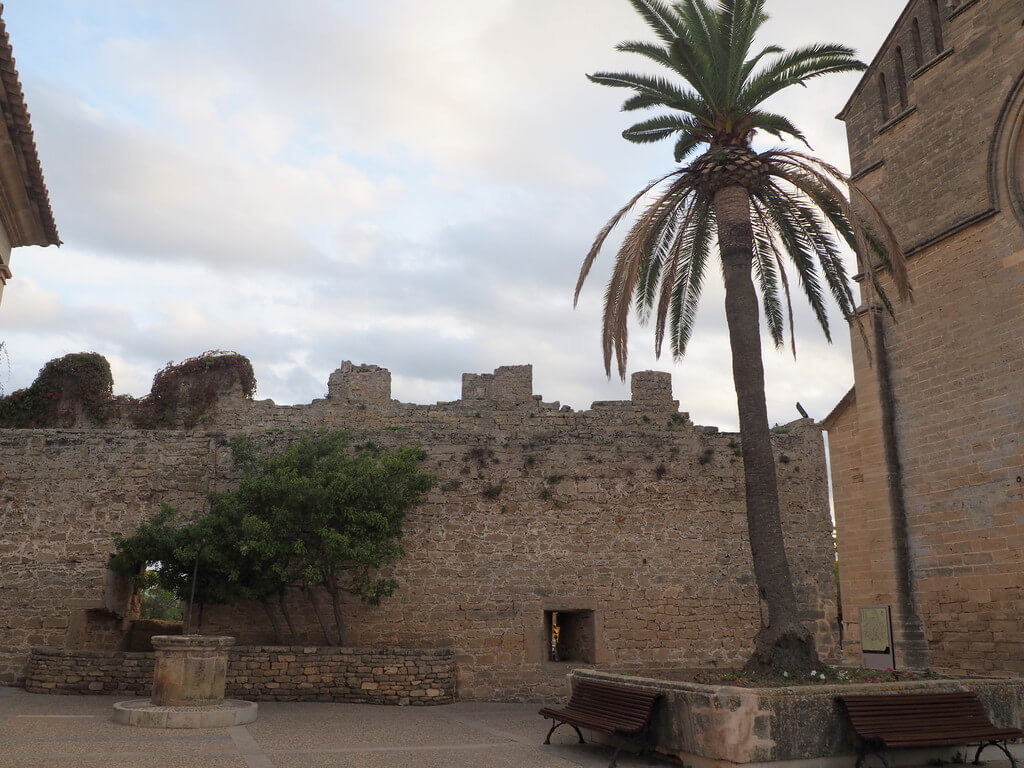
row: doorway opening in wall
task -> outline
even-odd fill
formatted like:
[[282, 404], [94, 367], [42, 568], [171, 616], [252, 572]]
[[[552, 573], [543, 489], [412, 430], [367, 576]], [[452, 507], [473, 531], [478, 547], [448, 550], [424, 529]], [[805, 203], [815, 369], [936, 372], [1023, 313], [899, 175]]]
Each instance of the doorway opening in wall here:
[[550, 661], [562, 662], [595, 663], [595, 653], [594, 611], [590, 610], [569, 610], [555, 611], [544, 611], [545, 629], [545, 636], [547, 640], [546, 659]]

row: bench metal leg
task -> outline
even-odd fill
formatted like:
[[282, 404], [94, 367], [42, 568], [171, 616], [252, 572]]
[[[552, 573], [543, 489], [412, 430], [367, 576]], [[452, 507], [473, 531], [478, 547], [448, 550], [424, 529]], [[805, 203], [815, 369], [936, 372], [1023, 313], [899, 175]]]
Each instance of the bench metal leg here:
[[562, 721], [555, 723], [553, 717], [552, 719], [554, 724], [550, 729], [544, 742], [544, 744], [550, 744], [550, 737], [555, 730], [562, 725], [567, 724], [574, 728], [579, 738], [579, 743], [585, 743], [585, 741], [580, 730], [575, 724]]
[[621, 746], [617, 746], [614, 752], [611, 760], [609, 764], [608, 768], [614, 768], [617, 764], [617, 758], [622, 748]]
[[986, 743], [980, 744], [976, 753], [973, 763], [975, 765], [980, 765], [980, 755], [983, 750], [989, 746], [995, 746], [1002, 750], [1008, 757], [1012, 768], [1017, 768], [1017, 764], [1013, 755], [1009, 750], [1005, 742], [995, 741], [991, 741]]

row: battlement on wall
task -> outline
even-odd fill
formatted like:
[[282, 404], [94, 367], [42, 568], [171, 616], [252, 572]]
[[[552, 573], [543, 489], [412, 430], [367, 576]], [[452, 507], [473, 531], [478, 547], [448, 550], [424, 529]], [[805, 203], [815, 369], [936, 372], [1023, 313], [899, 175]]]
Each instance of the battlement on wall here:
[[328, 382], [328, 399], [349, 402], [371, 402], [386, 403], [391, 402], [391, 374], [389, 370], [375, 365], [355, 365], [349, 361], [344, 361], [341, 366], [330, 375]]
[[[561, 408], [558, 402], [544, 404], [542, 395], [533, 393], [533, 365], [498, 366], [492, 373], [462, 373], [461, 400], [437, 405], [490, 407], [502, 410], [525, 406], [534, 407], [538, 406], [565, 411], [572, 410], [567, 406]], [[329, 376], [328, 400], [350, 404], [398, 403], [391, 399], [391, 373], [387, 368], [366, 364], [356, 365], [348, 360]], [[600, 401], [593, 404], [593, 409], [605, 409], [619, 406], [678, 411], [679, 401], [673, 399], [671, 373], [655, 371], [635, 372], [631, 378], [631, 399], [627, 401]]]
[[[418, 411], [445, 412], [455, 415], [511, 412], [515, 411], [572, 414], [573, 408], [545, 400], [533, 391], [533, 367], [529, 364], [497, 367], [492, 373], [463, 373], [461, 399], [426, 406], [400, 402], [392, 397], [392, 374], [386, 367], [345, 361], [329, 376], [327, 397], [305, 404], [281, 407], [270, 400], [254, 401], [255, 379], [249, 360], [235, 353], [207, 353], [177, 365], [170, 365], [156, 375], [153, 391], [143, 398], [113, 397], [106, 360], [95, 354], [87, 356], [108, 371], [106, 387], [89, 391], [88, 409], [81, 405], [84, 384], [79, 375], [82, 366], [63, 365], [64, 375], [39, 378], [30, 388], [9, 395], [10, 403], [69, 402], [73, 407], [33, 414], [23, 406], [3, 409], [5, 398], [0, 398], [0, 428], [204, 429], [306, 427], [320, 415], [328, 422], [358, 411], [409, 416]], [[688, 423], [688, 414], [678, 414], [679, 402], [673, 399], [671, 374], [665, 372], [643, 371], [632, 374], [630, 400], [594, 402], [584, 414], [594, 414], [595, 418], [620, 418], [635, 412], [672, 414], [674, 424]], [[66, 363], [66, 358], [47, 365]]]

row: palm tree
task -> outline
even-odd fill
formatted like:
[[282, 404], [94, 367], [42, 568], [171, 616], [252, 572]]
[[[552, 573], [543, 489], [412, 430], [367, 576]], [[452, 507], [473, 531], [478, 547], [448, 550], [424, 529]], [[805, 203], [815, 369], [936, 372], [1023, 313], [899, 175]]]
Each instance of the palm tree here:
[[[787, 316], [793, 344], [790, 287], [782, 259], [786, 255], [799, 276], [800, 285], [830, 342], [825, 295], [830, 293], [847, 319], [856, 320], [856, 303], [841, 257], [840, 238], [861, 258], [873, 255], [890, 273], [901, 298], [910, 294], [900, 248], [875, 207], [851, 185], [859, 209], [874, 215], [876, 229], [868, 232], [855, 225], [851, 205], [840, 187], [849, 182], [838, 169], [791, 147], [755, 152], [750, 145], [757, 132], [807, 141], [787, 117], [761, 108], [765, 100], [787, 87], [825, 74], [864, 70], [851, 48], [827, 42], [789, 51], [770, 45], [753, 53], [754, 37], [767, 18], [764, 0], [677, 0], [629, 0], [661, 42], [625, 42], [617, 50], [639, 54], [671, 72], [670, 78], [639, 74], [601, 73], [588, 76], [595, 83], [634, 91], [622, 108], [627, 111], [656, 107], [670, 110], [631, 126], [622, 136], [638, 144], [674, 137], [676, 168], [642, 188], [602, 229], [582, 265], [575, 299], [610, 231], [643, 199], [646, 204], [622, 242], [606, 293], [603, 318], [603, 343], [606, 372], [610, 375], [613, 356], [621, 377], [626, 374], [628, 317], [634, 303], [641, 322], [655, 321], [655, 349], [659, 356], [667, 329], [674, 358], [682, 358], [689, 342], [708, 262], [717, 238], [725, 286], [725, 304], [740, 425], [749, 539], [756, 581], [768, 609], [768, 620], [755, 639], [748, 670], [808, 669], [818, 661], [811, 634], [801, 623], [783, 542], [776, 474], [767, 417], [761, 349], [757, 281], [768, 330], [776, 347], [784, 346]], [[882, 305], [892, 312], [875, 269], [862, 269]]]

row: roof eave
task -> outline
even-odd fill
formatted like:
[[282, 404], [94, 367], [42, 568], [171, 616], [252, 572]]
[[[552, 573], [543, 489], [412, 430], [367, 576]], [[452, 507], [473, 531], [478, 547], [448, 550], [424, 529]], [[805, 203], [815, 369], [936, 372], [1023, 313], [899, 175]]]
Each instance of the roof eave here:
[[12, 247], [27, 245], [61, 245], [44, 179], [28, 111], [5, 24], [2, 17], [4, 3], [0, 3], [0, 102], [3, 112], [2, 138], [6, 139], [0, 159], [0, 175], [5, 198], [0, 206], [0, 216]]

